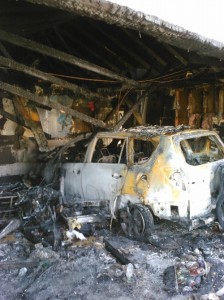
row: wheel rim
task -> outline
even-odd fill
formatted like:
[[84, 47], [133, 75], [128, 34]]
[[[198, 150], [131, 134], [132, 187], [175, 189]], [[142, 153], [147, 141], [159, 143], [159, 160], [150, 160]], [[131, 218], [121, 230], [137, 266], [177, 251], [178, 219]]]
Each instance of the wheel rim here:
[[124, 232], [129, 236], [134, 236], [138, 237], [142, 235], [145, 231], [145, 222], [144, 217], [141, 212], [137, 207], [131, 208], [127, 207], [126, 210], [121, 213], [121, 217], [122, 221], [121, 222], [121, 226]]
[[143, 234], [145, 230], [145, 221], [143, 216], [140, 210], [136, 208], [134, 208], [133, 211], [133, 221], [134, 233], [138, 236]]
[[222, 221], [223, 223], [224, 221], [224, 202], [222, 202], [220, 206], [221, 213], [220, 218]]

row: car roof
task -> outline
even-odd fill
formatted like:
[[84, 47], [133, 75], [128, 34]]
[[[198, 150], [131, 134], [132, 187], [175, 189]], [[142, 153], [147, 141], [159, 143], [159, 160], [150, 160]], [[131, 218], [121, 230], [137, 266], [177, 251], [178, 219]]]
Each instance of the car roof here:
[[99, 132], [97, 135], [99, 137], [118, 137], [122, 138], [127, 137], [150, 138], [154, 137], [176, 135], [174, 136], [193, 135], [198, 135], [213, 134], [214, 132], [208, 130], [198, 129], [192, 129], [191, 130], [189, 126], [182, 125], [176, 126], [178, 127], [172, 126], [156, 126], [158, 125], [150, 126], [145, 125], [147, 126], [138, 126], [126, 129], [122, 129], [118, 131]]

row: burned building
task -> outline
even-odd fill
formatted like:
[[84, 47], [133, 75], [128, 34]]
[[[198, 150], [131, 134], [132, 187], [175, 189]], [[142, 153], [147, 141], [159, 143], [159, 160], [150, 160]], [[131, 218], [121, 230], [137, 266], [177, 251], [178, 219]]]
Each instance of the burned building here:
[[[224, 147], [223, 143], [224, 83], [224, 55], [223, 44], [205, 38], [159, 19], [104, 0], [8, 0], [0, 2], [0, 240], [0, 257], [1, 299], [96, 299], [168, 299], [175, 293], [205, 294], [215, 290], [213, 297], [223, 295], [223, 244], [224, 212], [223, 181]], [[78, 244], [77, 239], [82, 240], [83, 244]], [[110, 251], [115, 258], [109, 256]]]
[[108, 129], [146, 124], [169, 125], [188, 124], [196, 128], [212, 129], [214, 123], [218, 126], [222, 125], [223, 105], [223, 45], [207, 39], [158, 19], [106, 1], [71, 1], [67, 2], [53, 1], [17, 1], [9, 0], [1, 4], [0, 38], [1, 64], [1, 135], [34, 137], [41, 151], [49, 149], [56, 143], [55, 139], [67, 138], [78, 133], [91, 132], [98, 128]]

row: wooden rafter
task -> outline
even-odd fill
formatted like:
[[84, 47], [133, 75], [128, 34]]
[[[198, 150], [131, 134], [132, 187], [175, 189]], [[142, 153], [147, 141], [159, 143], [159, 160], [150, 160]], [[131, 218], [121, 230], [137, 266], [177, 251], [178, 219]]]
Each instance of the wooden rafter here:
[[160, 64], [164, 67], [167, 65], [167, 62], [163, 59], [156, 53], [142, 42], [140, 38], [138, 38], [132, 33], [128, 30], [122, 29], [123, 32], [127, 35], [147, 53], [151, 56]]
[[152, 84], [149, 89], [140, 95], [135, 103], [132, 107], [124, 116], [114, 127], [114, 130], [119, 130], [125, 123], [130, 117], [140, 104], [145, 100], [146, 96], [147, 96], [151, 93], [156, 89], [158, 85], [156, 84]]
[[[94, 36], [96, 35], [91, 34], [81, 26], [79, 29], [79, 34], [78, 36], [82, 35], [81, 36], [85, 37], [85, 39], [91, 43], [91, 46], [93, 45], [94, 45], [93, 49], [95, 49], [95, 44], [100, 50], [102, 47], [106, 47]], [[116, 64], [110, 63], [112, 62], [105, 58], [105, 55], [97, 54], [99, 53], [95, 50], [92, 50], [92, 47], [86, 46], [86, 44], [82, 43], [87, 49], [86, 50], [88, 51], [94, 56], [101, 61], [111, 69], [115, 72], [119, 72], [119, 68], [114, 65]], [[63, 34], [66, 34], [65, 30]], [[74, 37], [73, 38], [74, 40]], [[104, 50], [105, 52], [105, 49]]]
[[30, 102], [22, 97], [17, 96], [13, 98], [13, 102], [15, 110], [20, 117], [25, 123], [28, 127], [29, 126], [39, 146], [39, 150], [41, 151], [45, 151], [49, 150], [48, 147], [48, 143], [41, 124], [39, 115], [37, 110], [35, 106]]
[[168, 51], [178, 60], [184, 65], [186, 65], [184, 66], [188, 65], [188, 61], [182, 56], [171, 46], [167, 44], [162, 45], [168, 50], [166, 51]]
[[[30, 129], [32, 128], [26, 124], [25, 123], [23, 120], [19, 120], [16, 116], [11, 114], [0, 108], [0, 115], [1, 115], [7, 119], [12, 121], [13, 122], [17, 123], [17, 124], [27, 128]], [[44, 133], [46, 137], [50, 137], [50, 135], [48, 133], [44, 132]]]
[[[89, 48], [89, 44], [86, 44], [82, 42], [79, 38], [80, 34], [77, 36], [77, 35], [72, 36], [67, 32], [64, 30], [60, 30], [63, 34], [63, 36], [67, 36], [73, 43], [75, 40], [75, 44], [78, 45], [88, 53], [92, 56], [95, 57], [102, 63], [108, 67], [112, 68], [110, 69], [116, 72], [120, 72], [118, 71], [120, 70], [113, 65], [101, 55], [100, 55], [90, 47]], [[92, 37], [88, 37], [88, 41], [92, 43], [91, 40], [94, 38]], [[83, 31], [81, 34], [82, 35], [83, 35]]]
[[0, 50], [4, 56], [10, 59], [12, 58], [10, 54], [2, 43], [0, 41]]
[[105, 101], [106, 100], [108, 100], [100, 95], [101, 94], [90, 92], [89, 90], [82, 88], [77, 85], [61, 79], [52, 75], [27, 66], [10, 59], [0, 56], [0, 65], [8, 67], [14, 70], [22, 72], [40, 79], [48, 81], [59, 85], [72, 91], [76, 94], [81, 94], [86, 97], [95, 98]]
[[107, 69], [91, 63], [66, 53], [44, 45], [17, 35], [7, 32], [0, 30], [0, 39], [7, 42], [24, 48], [33, 51], [43, 54], [68, 63], [79, 67], [96, 73], [107, 77], [112, 78], [121, 82], [126, 82], [132, 86], [136, 86], [138, 85], [135, 81], [115, 73]]
[[[141, 114], [140, 115], [137, 111], [133, 111], [133, 114], [136, 120], [139, 125], [143, 125], [143, 120]], [[132, 108], [134, 104], [133, 103], [129, 98], [125, 98], [125, 100], [124, 100], [130, 110]]]
[[77, 14], [94, 19], [101, 20], [109, 24], [117, 25], [117, 26], [125, 28], [133, 29], [154, 37], [158, 40], [168, 44], [188, 51], [192, 51], [196, 52], [200, 55], [212, 56], [217, 58], [224, 59], [223, 45], [220, 43], [206, 39], [201, 39], [198, 35], [171, 24], [154, 16], [146, 15], [144, 13], [140, 13], [129, 8], [109, 1], [93, 0], [71, 0], [67, 1], [45, 0], [25, 0], [28, 2], [44, 5], [62, 10], [63, 11], [69, 11], [69, 13], [77, 15]]
[[120, 48], [125, 54], [126, 52], [128, 56], [132, 57], [132, 59], [142, 66], [149, 69], [151, 68], [151, 66], [146, 60], [141, 57], [140, 57], [135, 53], [132, 51], [132, 47], [128, 47], [119, 41], [115, 36], [110, 34], [105, 31], [99, 26], [92, 22], [92, 25], [95, 26], [100, 33], [105, 36], [110, 40], [116, 45], [116, 47]]
[[10, 93], [16, 95], [23, 97], [32, 101], [36, 103], [44, 105], [48, 107], [53, 108], [57, 110], [63, 111], [66, 115], [70, 115], [74, 117], [98, 127], [104, 128], [107, 126], [106, 125], [103, 121], [99, 120], [96, 119], [86, 115], [71, 108], [65, 106], [59, 103], [54, 102], [52, 101], [47, 97], [42, 97], [32, 93], [19, 87], [10, 85], [10, 84], [0, 81], [0, 89], [1, 89]]

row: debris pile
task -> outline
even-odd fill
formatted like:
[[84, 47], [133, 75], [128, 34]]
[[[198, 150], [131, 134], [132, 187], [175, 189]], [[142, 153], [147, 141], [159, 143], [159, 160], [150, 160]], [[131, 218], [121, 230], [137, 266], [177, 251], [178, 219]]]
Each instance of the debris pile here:
[[208, 274], [210, 271], [210, 263], [206, 262], [200, 250], [195, 248], [194, 252], [189, 252], [189, 253], [182, 256], [179, 260], [176, 265], [176, 274], [178, 289], [179, 292], [189, 292], [196, 291], [200, 286], [204, 279]]
[[56, 210], [59, 209], [59, 201], [58, 203], [59, 196], [58, 192], [50, 187], [44, 187], [38, 186], [21, 191], [20, 196], [16, 204], [18, 208], [21, 221], [21, 225], [27, 237], [35, 243], [46, 243], [46, 245], [53, 245], [55, 248], [59, 242], [60, 238], [60, 229], [57, 223], [57, 215]]
[[140, 137], [142, 134], [143, 136], [152, 137], [158, 136], [166, 134], [172, 134], [180, 132], [187, 129], [190, 129], [190, 126], [180, 125], [176, 126], [168, 126], [148, 125], [144, 126], [139, 126], [126, 129], [122, 129], [123, 131], [139, 133]]

